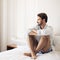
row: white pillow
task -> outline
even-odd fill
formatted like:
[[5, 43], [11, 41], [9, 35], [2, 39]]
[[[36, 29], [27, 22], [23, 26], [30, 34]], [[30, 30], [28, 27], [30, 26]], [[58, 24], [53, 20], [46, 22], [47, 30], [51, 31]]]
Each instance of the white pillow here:
[[55, 51], [60, 51], [60, 36], [54, 36], [54, 47]]

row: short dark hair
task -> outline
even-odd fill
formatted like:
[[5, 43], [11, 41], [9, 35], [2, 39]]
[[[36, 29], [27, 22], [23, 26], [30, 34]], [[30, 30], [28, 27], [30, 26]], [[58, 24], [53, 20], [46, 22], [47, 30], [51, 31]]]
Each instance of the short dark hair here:
[[46, 13], [40, 13], [36, 16], [38, 16], [43, 19], [45, 19], [45, 21], [46, 23], [48, 18]]

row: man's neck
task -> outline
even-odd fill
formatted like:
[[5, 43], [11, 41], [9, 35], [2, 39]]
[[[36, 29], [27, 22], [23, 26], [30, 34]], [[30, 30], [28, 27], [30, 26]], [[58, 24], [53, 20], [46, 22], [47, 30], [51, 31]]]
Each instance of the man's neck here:
[[44, 29], [44, 28], [46, 24], [47, 23], [40, 25], [40, 28], [43, 29]]

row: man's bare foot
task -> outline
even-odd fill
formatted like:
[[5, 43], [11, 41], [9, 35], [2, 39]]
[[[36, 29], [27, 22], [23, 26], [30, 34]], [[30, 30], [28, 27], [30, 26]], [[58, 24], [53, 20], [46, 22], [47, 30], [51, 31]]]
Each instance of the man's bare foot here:
[[36, 57], [37, 57], [35, 53], [34, 54], [32, 53], [24, 53], [25, 56], [28, 56], [34, 58], [32, 59], [36, 59]]
[[27, 56], [31, 57], [31, 53], [24, 53], [25, 56]]

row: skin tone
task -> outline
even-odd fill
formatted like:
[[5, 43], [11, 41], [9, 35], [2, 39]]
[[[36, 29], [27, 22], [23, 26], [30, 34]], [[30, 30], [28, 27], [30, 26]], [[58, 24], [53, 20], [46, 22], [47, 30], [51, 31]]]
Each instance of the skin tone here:
[[[42, 49], [42, 51], [46, 52], [47, 50], [50, 46], [50, 37], [48, 36], [41, 36], [41, 38], [37, 46], [34, 48], [33, 43], [34, 40], [30, 37], [37, 35], [37, 31], [36, 30], [32, 30], [29, 34], [29, 44], [31, 52], [32, 53], [24, 53], [24, 55], [29, 56], [30, 56], [35, 59], [37, 57], [36, 54], [38, 52]], [[37, 22], [41, 29], [45, 29], [44, 28], [46, 24], [45, 19], [42, 20], [38, 15], [37, 18]]]

